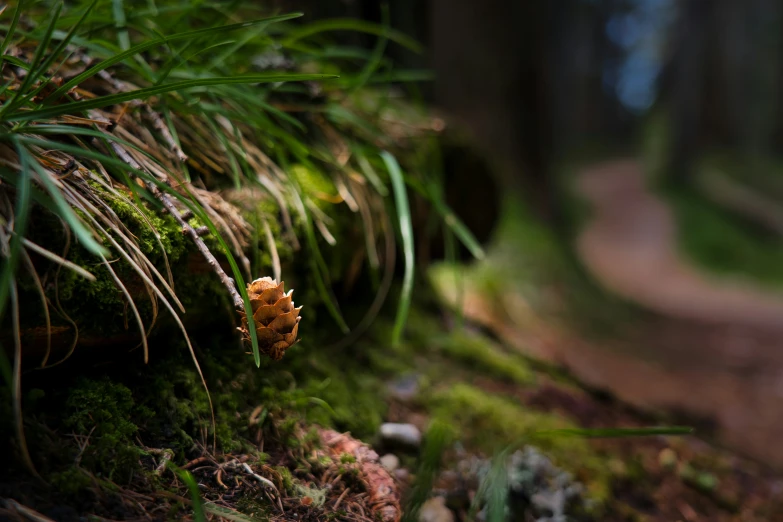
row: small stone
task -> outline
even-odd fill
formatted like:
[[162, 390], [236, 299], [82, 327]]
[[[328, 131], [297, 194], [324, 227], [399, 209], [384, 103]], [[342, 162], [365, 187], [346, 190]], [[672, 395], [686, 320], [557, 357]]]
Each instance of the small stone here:
[[418, 428], [412, 424], [390, 423], [384, 423], [380, 428], [380, 437], [386, 442], [398, 443], [414, 447], [420, 446], [422, 437]]
[[566, 499], [565, 492], [561, 490], [557, 490], [553, 491], [542, 491], [535, 493], [531, 496], [531, 504], [540, 512], [549, 514], [549, 516], [556, 516], [564, 514], [566, 505]]
[[678, 458], [676, 452], [670, 448], [665, 448], [659, 453], [658, 458], [659, 465], [663, 468], [669, 470], [673, 470], [676, 466], [678, 462]]
[[409, 482], [411, 475], [407, 469], [403, 468], [395, 469], [393, 473], [395, 479], [404, 484]]
[[399, 468], [400, 462], [399, 458], [393, 454], [386, 454], [381, 457], [380, 460], [381, 465], [387, 470], [391, 472]]
[[433, 497], [425, 502], [421, 507], [418, 518], [419, 522], [454, 522], [455, 520], [453, 513], [446, 506], [444, 497]]
[[407, 402], [412, 400], [418, 395], [420, 387], [418, 375], [413, 374], [405, 376], [389, 384], [388, 389], [389, 395], [393, 398], [403, 402]]

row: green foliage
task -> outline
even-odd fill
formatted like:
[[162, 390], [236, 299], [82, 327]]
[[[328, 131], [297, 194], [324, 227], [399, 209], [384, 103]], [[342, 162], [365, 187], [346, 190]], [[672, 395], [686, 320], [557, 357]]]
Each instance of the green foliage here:
[[[503, 197], [499, 220], [484, 258], [464, 267], [444, 262], [434, 264], [429, 268], [428, 277], [443, 301], [449, 303], [453, 308], [460, 307], [465, 298], [480, 298], [491, 307], [491, 314], [497, 317], [499, 323], [513, 323], [521, 319], [514, 316], [516, 306], [507, 304], [510, 299], [521, 299], [537, 313], [565, 320], [582, 334], [601, 338], [621, 332], [646, 316], [642, 308], [609, 293], [598, 284], [585, 269], [574, 250], [569, 237], [564, 237], [532, 215], [526, 205], [515, 196]], [[584, 219], [587, 208], [574, 214], [573, 219]], [[461, 297], [455, 295], [455, 279], [460, 281]]]
[[454, 439], [456, 435], [450, 426], [436, 419], [430, 424], [424, 437], [421, 459], [415, 477], [415, 482], [412, 487], [404, 514], [404, 522], [418, 521], [419, 510], [431, 492], [442, 463], [443, 454]]
[[396, 158], [384, 150], [382, 157], [390, 176], [399, 220], [399, 228], [405, 259], [402, 292], [392, 335], [392, 345], [399, 344], [404, 326], [408, 316], [412, 295], [415, 270], [414, 259], [415, 259], [412, 224], [410, 210], [402, 172]]
[[[455, 427], [465, 443], [488, 454], [498, 454], [508, 448], [532, 439], [538, 431], [576, 428], [569, 421], [555, 414], [533, 411], [508, 398], [489, 394], [478, 388], [464, 383], [458, 383], [446, 388], [433, 390], [427, 402], [435, 417]], [[535, 444], [552, 456], [555, 461], [581, 476], [596, 499], [605, 499], [609, 493], [610, 474], [601, 457], [594, 453], [583, 438], [535, 437]]]
[[710, 201], [693, 189], [683, 188], [672, 188], [664, 192], [666, 199], [671, 203], [679, 228], [678, 238], [680, 247], [687, 256], [701, 266], [719, 275], [741, 278], [751, 278], [761, 282], [783, 288], [783, 242], [774, 234], [766, 231]]
[[87, 491], [93, 486], [93, 481], [88, 474], [81, 469], [76, 467], [71, 467], [61, 472], [52, 473], [48, 478], [54, 488], [60, 493], [65, 496], [69, 496], [73, 498], [78, 498], [84, 496]]
[[64, 426], [78, 434], [87, 437], [84, 453], [81, 459], [85, 464], [104, 473], [110, 478], [117, 474], [123, 479], [127, 479], [127, 473], [137, 469], [140, 450], [135, 444], [134, 438], [140, 428], [130, 419], [144, 419], [153, 416], [153, 411], [136, 405], [129, 389], [125, 386], [106, 379], [97, 380], [81, 379], [71, 391], [65, 405]]
[[169, 465], [187, 486], [191, 497], [194, 522], [206, 522], [203, 501], [202, 501], [197, 481], [188, 470], [182, 470], [174, 466], [169, 463]]
[[484, 375], [498, 377], [522, 386], [527, 386], [533, 384], [535, 380], [535, 374], [527, 362], [521, 357], [505, 352], [501, 346], [481, 335], [456, 330], [445, 336], [439, 336], [432, 340], [433, 346], [442, 349], [445, 354], [468, 367], [472, 368]]

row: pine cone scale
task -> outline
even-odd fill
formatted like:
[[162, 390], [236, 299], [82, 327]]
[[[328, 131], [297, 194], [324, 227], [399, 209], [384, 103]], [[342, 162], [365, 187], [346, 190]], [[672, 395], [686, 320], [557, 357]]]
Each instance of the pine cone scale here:
[[254, 313], [253, 317], [255, 321], [264, 325], [267, 326], [277, 317], [285, 313], [287, 313], [276, 305], [267, 305], [259, 307]]
[[298, 321], [299, 309], [296, 309], [291, 312], [279, 315], [269, 323], [268, 328], [272, 329], [281, 333], [287, 333], [291, 332]]

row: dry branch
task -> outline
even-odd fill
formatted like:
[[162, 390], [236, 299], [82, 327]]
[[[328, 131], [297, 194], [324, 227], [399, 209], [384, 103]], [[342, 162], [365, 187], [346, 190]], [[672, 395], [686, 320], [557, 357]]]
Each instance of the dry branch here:
[[[163, 204], [164, 208], [169, 212], [182, 228], [183, 232], [189, 235], [199, 251], [216, 274], [231, 297], [235, 308], [240, 311], [245, 311], [244, 302], [235, 285], [234, 279], [227, 275], [218, 261], [209, 249], [201, 236], [203, 231], [192, 227], [184, 216], [191, 216], [192, 212], [180, 213], [169, 195], [161, 191], [153, 182], [142, 180], [148, 191]], [[120, 144], [110, 140], [110, 145], [119, 158], [133, 168], [139, 170], [144, 170]]]

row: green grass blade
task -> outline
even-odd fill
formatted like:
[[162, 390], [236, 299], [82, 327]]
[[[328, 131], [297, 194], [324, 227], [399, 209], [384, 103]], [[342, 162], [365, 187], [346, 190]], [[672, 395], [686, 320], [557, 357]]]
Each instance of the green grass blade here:
[[[108, 253], [102, 245], [95, 239], [93, 235], [84, 225], [74, 211], [67, 202], [59, 189], [51, 179], [48, 174], [23, 146], [17, 146], [17, 152], [21, 161], [25, 161], [32, 169], [37, 172], [42, 184], [56, 206], [58, 215], [67, 223], [83, 246], [89, 251], [97, 255], [108, 255]], [[18, 143], [22, 140], [16, 140]]]
[[301, 12], [289, 14], [209, 28], [193, 30], [175, 34], [170, 36], [153, 39], [134, 46], [103, 61], [88, 69], [67, 82], [53, 93], [50, 99], [55, 101], [75, 86], [105, 69], [152, 48], [168, 43], [181, 40], [189, 40], [255, 26], [262, 24], [270, 24], [292, 19], [302, 16]]
[[484, 259], [485, 255], [485, 251], [472, 233], [467, 227], [441, 199], [437, 198], [432, 200], [434, 206], [436, 210], [441, 216], [444, 223], [465, 246], [475, 258], [479, 260]]
[[402, 522], [418, 522], [420, 509], [431, 493], [442, 465], [443, 456], [454, 439], [454, 433], [451, 426], [437, 419], [431, 423], [426, 432], [419, 465], [415, 475], [415, 479], [410, 491]]
[[382, 197], [386, 197], [388, 194], [388, 190], [381, 180], [377, 173], [375, 171], [372, 165], [363, 152], [355, 148], [353, 151], [357, 159], [358, 164], [363, 174], [370, 182], [376, 190]]
[[30, 212], [32, 197], [32, 171], [28, 156], [23, 157], [20, 155], [21, 168], [18, 174], [18, 181], [16, 185], [16, 195], [14, 225], [14, 233], [10, 239], [9, 258], [5, 261], [0, 278], [0, 320], [4, 315], [5, 307], [11, 291], [11, 286], [15, 279], [15, 273]]
[[[36, 125], [32, 128], [21, 129], [25, 132], [33, 131], [37, 135], [79, 136], [87, 136], [115, 142], [134, 149], [143, 152], [139, 147], [116, 136], [92, 129], [78, 126], [51, 124]], [[12, 132], [5, 134], [0, 134], [0, 138], [8, 139], [17, 133]], [[54, 145], [54, 142], [49, 143]]]
[[9, 63], [14, 66], [21, 68], [27, 71], [31, 70], [30, 69], [30, 64], [27, 63], [16, 57], [8, 55], [2, 57], [2, 61]]
[[299, 40], [313, 36], [324, 32], [333, 31], [345, 31], [362, 32], [382, 36], [385, 34], [388, 39], [405, 47], [414, 52], [421, 53], [423, 50], [422, 46], [414, 39], [402, 32], [385, 28], [381, 25], [358, 19], [330, 19], [311, 23], [301, 28], [292, 30], [288, 32], [287, 37], [282, 40], [282, 45], [287, 47], [293, 45]]
[[373, 51], [370, 59], [361, 72], [352, 87], [352, 91], [354, 92], [363, 87], [380, 66], [384, 57], [384, 53], [388, 40], [388, 33], [390, 29], [389, 24], [389, 9], [387, 4], [382, 5], [382, 26], [383, 30]]
[[181, 56], [181, 52], [171, 57], [167, 63], [161, 68], [157, 75], [157, 78], [155, 82], [156, 85], [162, 84], [167, 78], [172, 71], [180, 67], [202, 53], [206, 53], [223, 46], [233, 43], [232, 41], [228, 41], [224, 42], [219, 42], [198, 50], [186, 56]]
[[5, 57], [5, 53], [9, 45], [15, 34], [17, 26], [25, 5], [25, 0], [19, 0], [16, 7], [12, 20], [4, 39], [0, 45], [0, 55], [4, 61]]
[[43, 62], [39, 68], [38, 74], [44, 74], [51, 66], [54, 62], [65, 50], [94, 7], [97, 4], [98, 0], [93, 0], [88, 6], [77, 22], [72, 25], [65, 37], [60, 40], [60, 42], [47, 59]]
[[506, 518], [506, 509], [508, 494], [508, 478], [507, 463], [510, 453], [510, 448], [507, 449], [492, 457], [490, 469], [480, 484], [477, 492], [470, 510], [471, 518], [475, 517], [481, 502], [485, 503], [486, 507], [486, 522], [504, 522]]
[[203, 504], [197, 482], [194, 477], [189, 471], [181, 469], [168, 463], [169, 467], [173, 468], [176, 473], [187, 486], [191, 497], [193, 512], [193, 517], [195, 522], [206, 522], [206, 518]]
[[[93, 0], [91, 4], [87, 7], [82, 15], [71, 27], [67, 34], [61, 38], [57, 47], [52, 51], [48, 57], [30, 76], [31, 78], [40, 77], [47, 73], [56, 59], [61, 56], [74, 36], [96, 4], [98, 0]], [[29, 101], [48, 85], [48, 80], [44, 80], [39, 87], [28, 93], [19, 101], [14, 101], [6, 107], [4, 107], [2, 112], [12, 109]], [[20, 94], [25, 92], [20, 88]], [[59, 33], [57, 30], [51, 34]]]
[[48, 26], [42, 39], [37, 43], [37, 47], [31, 64], [29, 72], [25, 77], [21, 85], [12, 98], [5, 104], [0, 112], [0, 116], [7, 111], [8, 107], [14, 107], [18, 98], [24, 95], [32, 84], [42, 76], [43, 72], [40, 68], [41, 62], [48, 47], [62, 8], [62, 3], [58, 3], [55, 8]]
[[316, 288], [328, 311], [340, 328], [344, 335], [349, 333], [350, 329], [341, 313], [334, 297], [331, 293], [326, 279], [328, 274], [324, 260], [319, 248], [312, 221], [310, 214], [306, 212], [304, 205], [301, 200], [297, 191], [296, 195], [299, 211], [305, 224], [305, 234], [311, 253], [309, 257], [310, 268], [315, 277]]
[[412, 224], [407, 194], [403, 174], [396, 159], [388, 151], [382, 151], [381, 156], [389, 173], [392, 184], [399, 223], [405, 262], [402, 292], [392, 334], [392, 343], [395, 347], [400, 342], [409, 311], [412, 295], [415, 267], [414, 246]]
[[127, 22], [123, 0], [112, 0], [112, 13], [114, 18], [116, 31], [117, 31], [117, 37], [120, 48], [126, 51], [130, 48], [130, 40], [127, 28]]
[[216, 54], [215, 56], [205, 68], [205, 72], [212, 70], [224, 63], [233, 56], [235, 56], [237, 52], [251, 41], [259, 36], [264, 31], [264, 26], [256, 28], [253, 32], [249, 32], [231, 44], [231, 46], [227, 49], [222, 50], [222, 52]]
[[101, 108], [112, 105], [138, 99], [144, 99], [155, 95], [197, 87], [233, 84], [264, 83], [269, 83], [293, 81], [310, 81], [336, 78], [336, 75], [312, 74], [263, 74], [226, 77], [215, 77], [194, 79], [153, 86], [91, 99], [37, 110], [16, 112], [7, 116], [6, 121], [27, 121], [45, 119], [66, 114], [72, 114], [82, 111]]
[[210, 502], [204, 503], [204, 510], [209, 513], [216, 516], [218, 521], [224, 519], [233, 522], [260, 522], [259, 518], [252, 517], [241, 512]]

